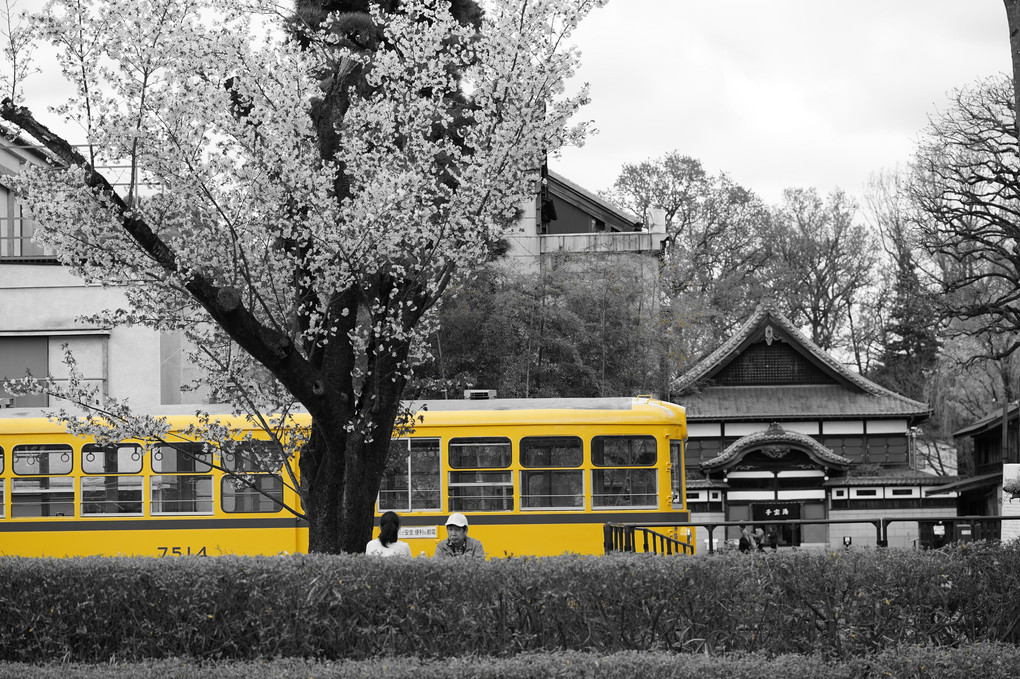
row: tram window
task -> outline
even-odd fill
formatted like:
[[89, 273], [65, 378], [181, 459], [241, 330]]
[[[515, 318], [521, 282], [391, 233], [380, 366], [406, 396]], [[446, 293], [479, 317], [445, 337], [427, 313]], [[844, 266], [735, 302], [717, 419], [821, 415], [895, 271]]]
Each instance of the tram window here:
[[510, 439], [503, 437], [452, 438], [449, 443], [449, 459], [450, 467], [457, 469], [484, 468], [504, 468], [509, 466], [511, 461], [511, 444]]
[[399, 438], [392, 439], [378, 498], [379, 511], [437, 511], [442, 509], [441, 501], [440, 438]]
[[449, 496], [450, 511], [510, 511], [514, 509], [512, 476], [510, 471], [450, 471], [448, 489]]
[[211, 514], [213, 510], [212, 497], [212, 477], [193, 475], [153, 475], [151, 479], [151, 514], [178, 514], [182, 513], [201, 514]]
[[11, 498], [12, 518], [74, 516], [74, 477], [62, 477], [12, 478]]
[[0, 446], [0, 472], [1, 474], [4, 470], [5, 468], [4, 464], [5, 466], [4, 450], [2, 446]]
[[66, 445], [58, 445], [42, 444], [40, 445], [18, 445], [13, 447], [12, 452], [13, 462], [12, 466], [15, 473], [21, 475], [59, 475], [71, 473], [73, 464], [71, 447]]
[[276, 472], [282, 469], [284, 452], [277, 441], [249, 440], [229, 444], [222, 452], [222, 460], [224, 469], [231, 472]]
[[683, 481], [682, 477], [683, 465], [683, 441], [676, 439], [671, 439], [670, 443], [671, 487], [673, 502], [678, 503], [682, 502], [683, 492]]
[[523, 437], [520, 443], [520, 455], [522, 467], [579, 467], [583, 460], [583, 450], [581, 437]]
[[583, 470], [524, 470], [520, 472], [521, 482], [521, 508], [584, 509]]
[[141, 448], [136, 444], [123, 444], [104, 446], [93, 444], [87, 444], [82, 447], [81, 469], [85, 474], [135, 474], [142, 472], [142, 461]]
[[520, 472], [521, 504], [522, 508], [584, 509], [584, 475], [583, 470], [533, 469], [537, 467], [579, 467], [583, 461], [583, 443], [579, 437], [523, 437], [520, 443], [520, 457], [522, 466], [529, 468]]
[[632, 466], [645, 466], [655, 464], [657, 459], [656, 440], [653, 436], [595, 436], [592, 441], [592, 464], [603, 467]]
[[187, 443], [162, 444], [152, 447], [152, 467], [154, 472], [163, 473], [207, 472], [211, 470], [212, 454], [207, 448], [205, 443]]
[[126, 514], [141, 515], [143, 499], [143, 478], [139, 476], [84, 476], [81, 481], [82, 496], [81, 509], [82, 516], [97, 515]]
[[592, 471], [592, 508], [625, 507], [654, 507], [657, 503], [656, 469], [599, 469]]
[[233, 513], [249, 512], [254, 513], [268, 513], [277, 512], [282, 509], [283, 497], [283, 485], [281, 479], [268, 474], [255, 474], [246, 479], [256, 486], [254, 488], [240, 478], [226, 476], [221, 479], [221, 503], [224, 512]]

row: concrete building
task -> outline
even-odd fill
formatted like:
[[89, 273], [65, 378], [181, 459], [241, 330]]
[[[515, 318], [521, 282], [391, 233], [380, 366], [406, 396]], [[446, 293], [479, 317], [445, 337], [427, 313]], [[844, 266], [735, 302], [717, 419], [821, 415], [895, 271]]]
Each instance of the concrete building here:
[[[100, 394], [128, 400], [138, 412], [172, 411], [173, 407], [209, 403], [208, 392], [186, 389], [199, 374], [187, 360], [178, 335], [163, 334], [141, 327], [112, 327], [87, 318], [125, 304], [122, 289], [86, 285], [58, 263], [55, 253], [33, 241], [35, 223], [10, 188], [9, 178], [29, 163], [46, 166], [49, 160], [31, 141], [2, 134], [0, 138], [0, 377], [19, 378], [27, 374], [66, 379], [65, 348], [71, 350], [86, 381], [99, 387]], [[555, 173], [546, 173], [533, 199], [522, 206], [521, 219], [509, 238], [508, 264], [523, 270], [538, 270], [544, 257], [561, 253], [635, 253], [656, 257], [666, 236], [664, 222], [646, 229], [638, 219]], [[0, 416], [37, 414], [44, 408], [57, 407], [45, 395], [17, 396], [0, 391]]]
[[[770, 304], [763, 304], [735, 333], [680, 378], [670, 399], [687, 408], [689, 438], [686, 455], [688, 500], [694, 522], [744, 521], [765, 524], [779, 520], [849, 520], [846, 524], [783, 526], [780, 545], [841, 549], [848, 537], [852, 545], [875, 546], [879, 535], [869, 519], [956, 515], [956, 492], [929, 497], [924, 491], [952, 480], [919, 471], [914, 460], [912, 430], [930, 416], [928, 406], [892, 392], [847, 369], [803, 335]], [[888, 535], [889, 547], [933, 546], [946, 537], [946, 525], [923, 520], [892, 523]], [[736, 538], [736, 528], [731, 528], [726, 537]]]

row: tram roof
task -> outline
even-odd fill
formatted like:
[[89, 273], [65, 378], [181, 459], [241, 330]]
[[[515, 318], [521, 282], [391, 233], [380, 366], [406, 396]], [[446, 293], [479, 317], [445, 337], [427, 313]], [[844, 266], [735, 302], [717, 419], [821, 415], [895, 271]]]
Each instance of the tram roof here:
[[[490, 421], [506, 424], [529, 424], [609, 422], [617, 418], [607, 413], [616, 413], [621, 421], [653, 423], [667, 421], [684, 422], [685, 408], [675, 404], [646, 397], [606, 398], [469, 399], [407, 401], [406, 406], [425, 417], [426, 423], [440, 425], [467, 424], [479, 424]], [[41, 434], [66, 431], [62, 425], [32, 412], [8, 413], [14, 417], [0, 417], [0, 431], [9, 434]], [[204, 410], [213, 420], [244, 429], [251, 426], [243, 416], [234, 416], [222, 405], [208, 405]], [[154, 416], [166, 416], [173, 430], [183, 427], [194, 420], [196, 406], [191, 406], [187, 409], [170, 408]], [[307, 423], [308, 413], [295, 413], [296, 417], [301, 424]]]
[[447, 425], [462, 424], [466, 425], [479, 424], [490, 421], [507, 424], [610, 423], [616, 419], [620, 421], [653, 423], [667, 421], [684, 422], [684, 409], [678, 405], [645, 397], [632, 398], [575, 398], [444, 400], [411, 402], [409, 406], [425, 418], [425, 424]]

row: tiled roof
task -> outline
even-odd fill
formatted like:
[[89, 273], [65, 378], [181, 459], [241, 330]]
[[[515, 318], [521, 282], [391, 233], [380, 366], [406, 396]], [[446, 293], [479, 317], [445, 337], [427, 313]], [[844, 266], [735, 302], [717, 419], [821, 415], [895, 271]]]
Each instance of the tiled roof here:
[[730, 487], [728, 483], [720, 480], [706, 479], [687, 479], [685, 483], [687, 489], [690, 490], [715, 489], [727, 489]]
[[722, 467], [740, 459], [748, 450], [771, 446], [786, 446], [795, 445], [808, 452], [810, 456], [823, 463], [827, 463], [843, 468], [849, 467], [852, 463], [850, 459], [834, 453], [811, 437], [798, 432], [787, 431], [774, 423], [768, 429], [743, 436], [729, 446], [719, 455], [702, 463], [702, 469], [710, 469]]
[[[673, 400], [692, 406], [688, 410], [689, 419], [732, 416], [766, 417], [826, 415], [832, 416], [851, 415], [926, 415], [929, 411], [927, 404], [912, 400], [886, 389], [844, 366], [802, 334], [775, 306], [774, 301], [766, 300], [760, 304], [750, 318], [718, 348], [696, 364], [673, 384]], [[845, 386], [743, 387], [712, 387], [706, 379], [735, 358], [765, 325], [773, 325], [781, 331], [781, 338], [808, 355]], [[726, 401], [739, 398], [739, 404]]]
[[[987, 431], [996, 429], [1001, 431], [1002, 413], [1000, 409], [953, 433], [953, 437], [957, 438], [968, 435], [972, 436]], [[1016, 404], [1010, 404], [1007, 413], [1007, 420], [1014, 420], [1017, 416], [1017, 411], [1020, 407]]]
[[640, 227], [642, 222], [641, 218], [626, 210], [604, 199], [581, 186], [569, 180], [560, 174], [550, 170], [548, 174], [551, 181], [574, 193], [578, 197], [584, 199], [602, 210], [615, 216], [618, 220], [635, 228]]
[[877, 416], [882, 417], [922, 417], [929, 413], [926, 405], [884, 390], [878, 393], [863, 393], [852, 391], [841, 385], [770, 386], [708, 386], [698, 392], [672, 397], [676, 403], [685, 407], [688, 421], [731, 419], [748, 420], [767, 420]]

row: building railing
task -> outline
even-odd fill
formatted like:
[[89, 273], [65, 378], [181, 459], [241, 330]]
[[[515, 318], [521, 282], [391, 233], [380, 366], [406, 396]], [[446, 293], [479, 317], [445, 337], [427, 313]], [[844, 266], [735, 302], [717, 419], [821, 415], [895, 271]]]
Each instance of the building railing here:
[[589, 252], [658, 252], [662, 250], [662, 244], [666, 237], [666, 233], [654, 232], [600, 232], [596, 233], [560, 234], [543, 234], [539, 236], [540, 250], [541, 254], [554, 253]]
[[[719, 527], [746, 526], [764, 523], [773, 526], [787, 526], [855, 524], [871, 524], [876, 529], [876, 544], [881, 548], [889, 545], [889, 525], [900, 522], [913, 522], [965, 524], [969, 529], [988, 523], [998, 523], [1005, 520], [1020, 520], [1020, 516], [984, 515], [963, 516], [915, 516], [844, 519], [804, 519], [758, 522], [748, 520], [675, 523], [604, 523], [605, 543], [605, 552], [642, 552], [666, 555], [694, 553], [695, 547], [693, 543], [665, 535], [659, 530], [670, 529], [676, 531], [680, 529], [705, 528], [708, 533], [707, 543], [709, 554], [715, 551], [714, 530]], [[643, 543], [639, 543], [635, 536], [640, 533], [643, 537]], [[981, 539], [972, 533], [974, 538]]]

